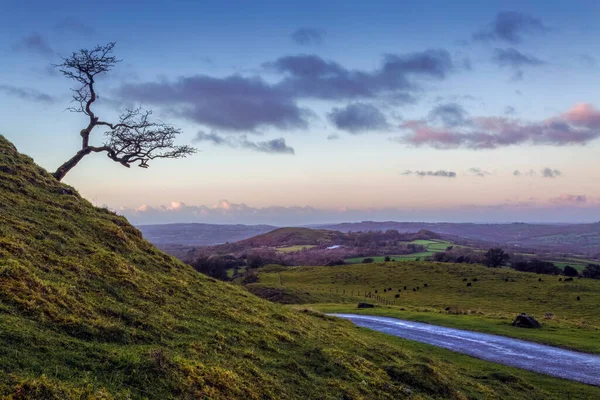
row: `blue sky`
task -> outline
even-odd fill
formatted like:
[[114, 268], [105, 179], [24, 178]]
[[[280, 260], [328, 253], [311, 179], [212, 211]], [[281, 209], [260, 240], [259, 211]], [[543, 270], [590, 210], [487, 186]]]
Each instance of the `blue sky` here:
[[[261, 2], [129, 1], [79, 2], [6, 1], [0, 19], [0, 132], [51, 171], [79, 150], [79, 132], [86, 124], [85, 116], [64, 111], [69, 104], [71, 82], [47, 67], [73, 51], [116, 40], [115, 54], [124, 61], [97, 84], [101, 97], [95, 108], [104, 120], [114, 120], [124, 107], [141, 105], [154, 110], [155, 116], [182, 129], [178, 143], [193, 145], [201, 151], [185, 160], [158, 160], [148, 169], [126, 169], [99, 154], [88, 157], [64, 179], [94, 203], [119, 210], [136, 222], [194, 221], [293, 224], [369, 219], [466, 221], [597, 221], [600, 202], [598, 155], [600, 131], [600, 53], [598, 49], [600, 5], [596, 2], [512, 1], [333, 2]], [[101, 145], [104, 133], [100, 129], [92, 134], [92, 142]]]

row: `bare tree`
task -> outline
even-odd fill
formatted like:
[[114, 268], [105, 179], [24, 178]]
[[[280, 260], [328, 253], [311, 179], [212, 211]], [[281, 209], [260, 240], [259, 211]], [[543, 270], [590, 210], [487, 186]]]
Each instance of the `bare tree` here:
[[[145, 111], [140, 108], [128, 109], [120, 116], [118, 122], [111, 123], [100, 120], [91, 109], [98, 96], [95, 85], [97, 76], [109, 72], [120, 60], [116, 59], [113, 54], [115, 43], [111, 42], [103, 46], [97, 46], [91, 50], [83, 49], [73, 53], [70, 57], [64, 58], [61, 64], [53, 65], [65, 76], [76, 81], [79, 85], [73, 89], [73, 105], [69, 111], [83, 113], [89, 117], [89, 123], [80, 133], [82, 140], [82, 147], [74, 156], [59, 167], [53, 175], [59, 181], [86, 156], [92, 153], [105, 153], [112, 160], [119, 163], [128, 168], [133, 164], [137, 163], [139, 167], [147, 168], [149, 161], [159, 158], [183, 158], [196, 152], [195, 148], [188, 146], [178, 146], [174, 144], [176, 136], [180, 134], [181, 130], [165, 123], [150, 120], [153, 111]], [[93, 130], [99, 126], [106, 127], [104, 144], [100, 146], [90, 146], [90, 136]]]

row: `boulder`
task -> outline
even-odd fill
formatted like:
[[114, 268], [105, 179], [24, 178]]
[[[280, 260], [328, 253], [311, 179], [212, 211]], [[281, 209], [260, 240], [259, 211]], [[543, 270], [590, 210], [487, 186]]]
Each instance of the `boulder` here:
[[526, 314], [527, 313], [522, 313], [521, 315], [517, 316], [515, 320], [513, 321], [512, 326], [523, 328], [541, 328], [541, 324], [534, 318], [533, 317]]
[[376, 306], [373, 304], [363, 302], [359, 302], [358, 304], [358, 308], [373, 308]]

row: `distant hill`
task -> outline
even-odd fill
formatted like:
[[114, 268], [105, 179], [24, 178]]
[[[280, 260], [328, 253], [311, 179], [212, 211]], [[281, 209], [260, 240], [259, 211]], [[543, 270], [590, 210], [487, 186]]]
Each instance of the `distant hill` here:
[[500, 224], [448, 223], [423, 223], [390, 221], [384, 222], [365, 221], [357, 223], [327, 224], [314, 226], [315, 229], [329, 229], [344, 232], [397, 230], [401, 232], [417, 232], [421, 230], [428, 230], [444, 236], [458, 237], [476, 242], [494, 243], [513, 248], [531, 248], [548, 251], [587, 255], [593, 257], [600, 256], [600, 223], [588, 224], [528, 224], [522, 223]]
[[202, 274], [154, 247], [124, 218], [106, 209], [94, 207], [72, 188], [58, 182], [29, 158], [20, 153], [0, 135], [0, 366], [0, 398], [17, 399], [314, 399], [390, 399], [407, 398], [407, 393], [416, 393], [419, 398], [462, 398], [466, 386], [474, 397], [489, 395], [499, 398], [504, 390], [498, 381], [462, 376], [459, 366], [435, 355], [409, 349], [345, 322], [307, 310], [294, 310], [259, 299], [240, 287], [219, 282]]
[[204, 224], [200, 223], [189, 223], [185, 224], [180, 223], [176, 224], [142, 225], [138, 227], [146, 239], [156, 245], [171, 245], [175, 244], [185, 246], [205, 246], [238, 241], [277, 229], [277, 227], [269, 225], [243, 225], [239, 224], [233, 225]]
[[239, 244], [255, 247], [261, 247], [265, 246], [272, 247], [280, 247], [294, 245], [310, 245], [331, 244], [343, 238], [344, 234], [330, 230], [318, 230], [306, 228], [289, 227], [287, 228], [280, 228], [267, 233], [240, 241]]

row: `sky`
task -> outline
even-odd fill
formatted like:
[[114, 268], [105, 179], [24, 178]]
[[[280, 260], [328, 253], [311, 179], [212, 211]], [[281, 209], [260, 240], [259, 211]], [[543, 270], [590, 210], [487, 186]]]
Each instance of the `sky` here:
[[[181, 129], [177, 144], [194, 146], [199, 152], [182, 160], [154, 160], [148, 169], [133, 167], [128, 169], [100, 154], [89, 155], [63, 179], [95, 205], [110, 207], [137, 224], [187, 222], [293, 225], [366, 220], [465, 222], [596, 222], [600, 220], [600, 170], [597, 160], [600, 148], [600, 24], [600, 3], [593, 1], [419, 1], [289, 1], [146, 1], [60, 2], [4, 0], [0, 24], [0, 133], [51, 172], [81, 149], [80, 130], [86, 126], [86, 115], [68, 112], [74, 83], [51, 66], [77, 50], [116, 41], [114, 53], [122, 61], [96, 83], [100, 97], [93, 109], [105, 121], [115, 121], [128, 106], [153, 110], [153, 117]], [[103, 145], [105, 131], [97, 127], [90, 136], [93, 145]]]

